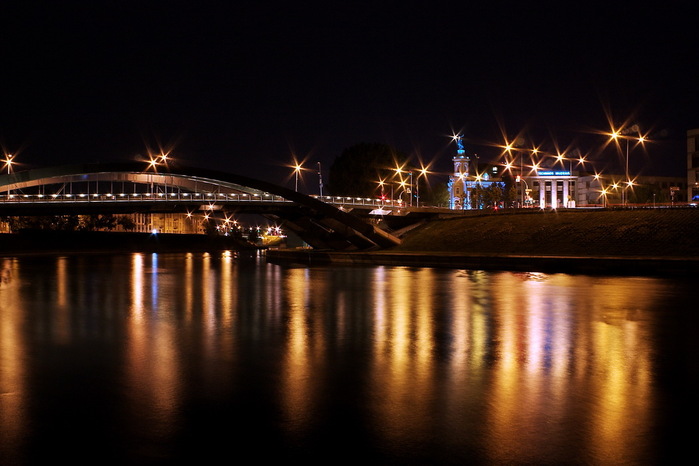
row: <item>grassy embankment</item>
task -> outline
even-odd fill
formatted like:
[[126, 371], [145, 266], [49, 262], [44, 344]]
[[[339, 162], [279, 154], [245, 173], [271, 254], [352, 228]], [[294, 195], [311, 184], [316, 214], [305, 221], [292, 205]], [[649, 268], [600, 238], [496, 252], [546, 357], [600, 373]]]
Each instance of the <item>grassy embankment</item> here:
[[664, 209], [543, 211], [499, 212], [432, 221], [407, 233], [402, 239], [402, 243], [391, 251], [438, 253], [489, 254], [580, 256], [622, 256], [699, 258], [699, 208]]

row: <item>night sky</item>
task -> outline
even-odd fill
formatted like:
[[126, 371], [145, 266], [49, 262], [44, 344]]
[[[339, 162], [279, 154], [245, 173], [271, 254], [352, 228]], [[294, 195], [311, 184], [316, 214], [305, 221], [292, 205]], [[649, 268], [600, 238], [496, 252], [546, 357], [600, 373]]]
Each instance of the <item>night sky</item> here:
[[552, 9], [539, 6], [475, 7], [465, 2], [330, 2], [316, 6], [301, 2], [139, 2], [98, 0], [90, 3], [7, 1], [0, 6], [0, 142], [5, 153], [17, 154], [18, 169], [81, 162], [141, 160], [163, 148], [182, 163], [233, 172], [292, 186], [290, 165], [295, 157], [314, 170], [303, 175], [303, 190], [317, 192], [317, 161], [325, 172], [343, 149], [360, 142], [384, 142], [411, 156], [415, 164], [431, 163], [433, 182], [446, 180], [455, 146], [449, 135], [462, 132], [467, 150], [488, 161], [501, 153], [494, 145], [517, 139], [523, 147], [537, 146], [546, 151], [578, 149], [606, 171], [620, 162], [616, 151], [600, 151], [610, 124], [636, 123], [652, 140], [647, 151], [633, 150], [631, 167], [648, 174], [685, 176], [686, 130], [699, 127], [699, 35], [689, 7], [621, 8], [569, 7], [567, 1]]

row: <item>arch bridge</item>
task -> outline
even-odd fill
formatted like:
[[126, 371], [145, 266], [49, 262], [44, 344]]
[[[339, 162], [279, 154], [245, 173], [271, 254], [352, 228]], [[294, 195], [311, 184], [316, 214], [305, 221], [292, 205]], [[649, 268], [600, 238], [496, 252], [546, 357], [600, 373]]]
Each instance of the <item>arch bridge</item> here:
[[35, 169], [0, 175], [0, 216], [130, 213], [191, 213], [199, 210], [218, 217], [243, 213], [257, 214], [277, 220], [311, 246], [318, 249], [351, 250], [381, 249], [399, 244], [400, 239], [376, 225], [329, 203], [275, 184], [236, 174], [170, 163], [165, 167], [160, 167], [156, 170], [144, 170], [144, 162], [126, 162], [70, 165]]

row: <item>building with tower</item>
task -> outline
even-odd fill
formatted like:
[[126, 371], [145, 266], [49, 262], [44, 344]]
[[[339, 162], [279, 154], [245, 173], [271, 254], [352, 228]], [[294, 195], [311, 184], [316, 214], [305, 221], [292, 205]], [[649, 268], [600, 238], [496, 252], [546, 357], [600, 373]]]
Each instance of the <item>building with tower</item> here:
[[570, 170], [561, 167], [555, 168], [542, 168], [532, 171], [525, 171], [521, 167], [517, 173], [517, 167], [512, 167], [506, 172], [500, 164], [480, 164], [476, 154], [468, 154], [464, 149], [461, 135], [453, 136], [457, 144], [456, 154], [453, 158], [454, 170], [447, 181], [451, 209], [479, 209], [493, 205], [492, 198], [497, 196], [496, 191], [500, 190], [501, 207], [576, 208], [576, 182], [578, 175]]
[[477, 154], [467, 154], [463, 145], [463, 137], [459, 134], [453, 138], [457, 144], [456, 154], [453, 158], [453, 172], [450, 176], [447, 184], [449, 195], [449, 207], [456, 210], [471, 209], [478, 209], [483, 207], [482, 202], [479, 202], [477, 192], [489, 189], [495, 184], [504, 188], [500, 175], [500, 167], [493, 165], [479, 165]]

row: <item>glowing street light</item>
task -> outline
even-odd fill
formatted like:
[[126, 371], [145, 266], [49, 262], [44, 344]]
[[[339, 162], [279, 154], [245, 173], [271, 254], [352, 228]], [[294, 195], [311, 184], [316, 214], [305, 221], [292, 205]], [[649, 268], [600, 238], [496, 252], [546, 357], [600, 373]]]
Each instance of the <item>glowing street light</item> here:
[[5, 167], [7, 168], [7, 173], [11, 175], [12, 169], [12, 164], [16, 163], [12, 160], [16, 157], [12, 154], [6, 154], [6, 158], [2, 161], [5, 163]]
[[607, 188], [603, 188], [600, 192], [601, 195], [603, 199], [603, 207], [606, 208], [607, 204], [607, 196], [608, 192]]
[[298, 191], [298, 182], [299, 174], [302, 169], [302, 168], [301, 164], [297, 163], [293, 168], [294, 168], [295, 180], [295, 191], [299, 192]]
[[[611, 139], [618, 143], [619, 138], [625, 139], [625, 175], [627, 187], [631, 187], [633, 184], [629, 174], [629, 139], [635, 139], [638, 143], [642, 144], [648, 140], [642, 135], [641, 136], [639, 126], [635, 124], [628, 128], [615, 131], [609, 134]], [[623, 204], [626, 205], [627, 201], [626, 189], [624, 189], [622, 193], [623, 199]], [[628, 137], [627, 134], [635, 133], [639, 134], [637, 137]]]
[[407, 182], [403, 180], [402, 179], [399, 183], [400, 187], [401, 185], [402, 190], [399, 196], [399, 197], [402, 203], [402, 196], [406, 189]]
[[564, 170], [565, 168], [565, 162], [566, 158], [565, 158], [564, 154], [558, 153], [556, 156], [556, 162], [560, 162], [563, 168]]
[[157, 172], [157, 167], [159, 164], [158, 157], [154, 158], [151, 155], [148, 165], [149, 163], [148, 168], [152, 168], [154, 172]]
[[416, 199], [417, 207], [421, 206], [420, 205], [419, 196], [419, 180], [421, 176], [425, 178], [426, 182], [427, 180], [428, 169], [427, 167], [423, 167], [417, 172], [419, 172], [417, 178], [415, 186], [416, 192]]
[[382, 203], [385, 199], [384, 189], [385, 181], [384, 179], [381, 179], [377, 181], [381, 193], [380, 196]]

